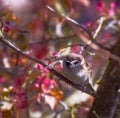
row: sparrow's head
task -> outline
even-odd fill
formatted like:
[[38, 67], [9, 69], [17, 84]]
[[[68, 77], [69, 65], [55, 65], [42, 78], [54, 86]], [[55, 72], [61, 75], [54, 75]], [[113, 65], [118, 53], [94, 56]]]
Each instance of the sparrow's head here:
[[84, 59], [75, 55], [72, 53], [70, 53], [63, 62], [63, 66], [65, 66], [72, 69], [73, 68], [82, 67], [82, 66], [84, 63]]
[[63, 65], [66, 66], [66, 67], [71, 69], [76, 67], [81, 66], [80, 60], [75, 59], [67, 57], [66, 58], [63, 62]]

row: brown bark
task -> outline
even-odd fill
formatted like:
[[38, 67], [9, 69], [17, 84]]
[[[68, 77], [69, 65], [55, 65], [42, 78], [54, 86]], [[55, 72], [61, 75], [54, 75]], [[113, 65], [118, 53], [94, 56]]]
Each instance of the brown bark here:
[[[119, 63], [114, 60], [110, 60], [110, 61], [104, 75], [102, 80], [100, 84], [93, 104], [87, 118], [113, 118], [115, 111], [117, 105], [119, 100], [120, 94], [120, 63]], [[119, 56], [120, 56], [120, 40], [118, 40], [116, 44], [113, 48], [111, 52], [116, 55]]]

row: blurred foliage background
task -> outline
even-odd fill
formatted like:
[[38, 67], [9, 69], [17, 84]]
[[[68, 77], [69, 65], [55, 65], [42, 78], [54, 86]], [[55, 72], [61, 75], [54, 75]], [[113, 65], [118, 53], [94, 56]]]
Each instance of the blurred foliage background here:
[[[99, 32], [94, 42], [96, 42], [103, 48], [109, 50], [113, 47], [117, 40], [117, 34], [119, 33], [120, 23], [120, 1], [118, 0], [64, 0], [10, 0], [0, 0], [0, 31], [7, 39], [9, 41], [23, 51], [40, 59], [44, 59], [49, 58], [62, 49], [69, 47], [69, 49], [65, 53], [73, 52], [78, 53], [81, 51], [82, 47], [81, 45], [84, 45], [80, 39], [76, 37], [76, 36], [67, 23], [65, 18], [60, 16], [61, 13], [73, 19], [84, 26], [89, 29], [92, 34], [94, 34], [100, 23], [100, 18], [104, 17], [105, 19]], [[63, 82], [57, 77], [49, 72], [46, 68], [39, 64], [34, 62], [31, 60], [22, 56], [2, 43], [0, 43], [0, 104], [1, 117], [6, 118], [71, 118], [86, 118], [89, 110], [91, 106], [94, 99], [92, 96], [86, 94], [79, 91]], [[84, 54], [85, 58], [89, 65], [92, 71], [93, 76], [92, 80], [95, 90], [97, 88], [107, 65], [108, 61], [102, 59], [96, 55], [93, 56], [85, 51]], [[62, 69], [60, 65], [56, 65], [54, 68], [59, 72], [62, 73]], [[49, 6], [55, 10], [56, 10], [58, 14], [51, 12], [47, 7]], [[47, 65], [55, 61], [50, 59], [46, 60]], [[90, 52], [94, 52], [89, 46], [88, 49]]]

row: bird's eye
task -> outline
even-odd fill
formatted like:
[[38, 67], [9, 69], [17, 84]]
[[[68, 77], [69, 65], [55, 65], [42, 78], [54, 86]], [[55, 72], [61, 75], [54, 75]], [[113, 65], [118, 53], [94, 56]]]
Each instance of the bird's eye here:
[[69, 61], [66, 61], [66, 65], [68, 68], [71, 64]]

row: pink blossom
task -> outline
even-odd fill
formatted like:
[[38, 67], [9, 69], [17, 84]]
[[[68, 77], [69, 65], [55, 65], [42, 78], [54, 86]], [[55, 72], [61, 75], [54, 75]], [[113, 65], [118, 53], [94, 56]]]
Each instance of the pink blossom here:
[[44, 59], [48, 51], [48, 49], [45, 45], [41, 45], [41, 46], [36, 48], [35, 46], [34, 51], [36, 51], [36, 57], [40, 59]]
[[111, 2], [110, 7], [111, 9], [115, 9], [116, 5], [114, 2]]
[[52, 81], [51, 79], [47, 77], [44, 81], [43, 84], [51, 89], [53, 89], [54, 85], [53, 79]]
[[35, 83], [34, 86], [35, 88], [39, 88], [39, 84], [37, 83]]
[[37, 88], [41, 87], [39, 86], [41, 81], [44, 79], [43, 78], [42, 76], [38, 76], [37, 80], [34, 84], [35, 89], [36, 88]]
[[27, 103], [26, 96], [24, 92], [19, 92], [19, 94], [18, 92], [14, 98], [13, 97], [15, 104], [16, 102], [16, 106], [18, 109], [22, 109], [26, 107], [27, 105]]
[[6, 24], [3, 28], [3, 31], [7, 33], [8, 32], [10, 31], [10, 27], [7, 25]]
[[103, 11], [105, 7], [105, 3], [103, 2], [97, 2], [97, 9], [99, 12], [103, 12]]
[[0, 78], [0, 82], [2, 83], [5, 82], [5, 78], [1, 77], [3, 78]]
[[92, 26], [92, 22], [90, 21], [86, 23], [87, 28], [88, 27], [91, 27]]
[[52, 53], [52, 56], [55, 56], [59, 53], [55, 51], [55, 52]]
[[42, 81], [43, 77], [42, 76], [38, 76], [38, 77], [37, 81], [40, 82]]
[[42, 89], [44, 93], [48, 93], [52, 90], [50, 89], [53, 89], [55, 85], [54, 86], [54, 81], [47, 77], [43, 82], [42, 87]]
[[22, 85], [24, 80], [23, 81], [23, 77], [17, 76], [14, 81], [16, 87], [17, 86], [21, 86]]
[[41, 64], [37, 64], [37, 68], [41, 70], [43, 70], [43, 66]]
[[115, 12], [114, 10], [115, 10], [116, 5], [113, 1], [110, 5], [110, 7], [107, 11], [108, 15], [110, 16], [114, 16]]

